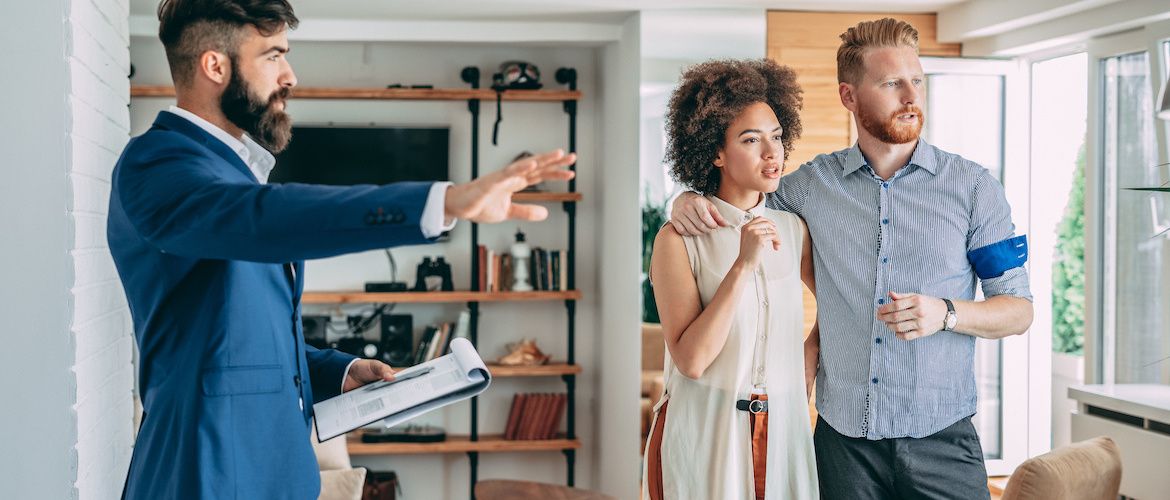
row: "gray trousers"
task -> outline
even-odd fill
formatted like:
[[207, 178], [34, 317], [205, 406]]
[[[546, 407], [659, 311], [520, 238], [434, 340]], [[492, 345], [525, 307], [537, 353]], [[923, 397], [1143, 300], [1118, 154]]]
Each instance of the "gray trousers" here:
[[973, 499], [986, 500], [990, 497], [980, 441], [969, 416], [942, 430], [925, 438], [900, 438], [877, 440], [850, 437], [840, 434], [818, 416], [814, 437], [821, 500], [918, 499]]

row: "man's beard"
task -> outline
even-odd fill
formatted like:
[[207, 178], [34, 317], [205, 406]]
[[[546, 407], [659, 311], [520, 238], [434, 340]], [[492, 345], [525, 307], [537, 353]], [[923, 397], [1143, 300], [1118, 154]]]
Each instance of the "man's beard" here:
[[[859, 110], [859, 120], [862, 127], [877, 139], [888, 144], [905, 144], [915, 141], [920, 135], [924, 121], [924, 115], [919, 107], [912, 105], [908, 105], [891, 114], [884, 120], [879, 121], [870, 113]], [[898, 116], [914, 112], [917, 118], [916, 122], [910, 125], [899, 124]]]
[[245, 131], [253, 140], [273, 153], [279, 153], [287, 147], [292, 135], [291, 130], [292, 125], [291, 116], [273, 106], [277, 101], [287, 101], [291, 92], [288, 87], [282, 87], [271, 94], [267, 100], [261, 100], [256, 97], [245, 80], [240, 75], [238, 66], [233, 58], [229, 84], [221, 97], [221, 107], [227, 119]]

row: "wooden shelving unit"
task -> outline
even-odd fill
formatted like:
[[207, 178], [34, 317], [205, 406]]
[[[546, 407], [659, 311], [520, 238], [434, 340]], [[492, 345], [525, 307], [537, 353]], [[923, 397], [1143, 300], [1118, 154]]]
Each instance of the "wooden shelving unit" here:
[[[470, 468], [469, 487], [472, 499], [477, 478], [480, 453], [560, 451], [566, 460], [566, 485], [574, 486], [576, 452], [582, 445], [576, 434], [576, 381], [583, 368], [575, 362], [576, 303], [583, 296], [575, 286], [576, 252], [576, 206], [584, 197], [576, 191], [576, 179], [569, 181], [567, 192], [522, 192], [514, 195], [512, 200], [523, 203], [561, 203], [567, 215], [566, 291], [500, 292], [478, 292], [479, 261], [473, 258], [470, 273], [473, 290], [449, 292], [366, 293], [361, 291], [305, 292], [300, 301], [305, 304], [390, 303], [466, 303], [470, 312], [469, 341], [478, 346], [479, 308], [487, 303], [534, 301], [563, 301], [566, 312], [567, 352], [560, 363], [536, 366], [487, 366], [493, 377], [560, 377], [566, 385], [565, 431], [557, 440], [504, 440], [501, 434], [483, 434], [479, 433], [478, 396], [470, 400], [470, 428], [467, 435], [449, 434], [446, 441], [439, 443], [362, 443], [358, 432], [348, 434], [348, 450], [352, 456], [378, 455], [467, 453]], [[568, 119], [568, 153], [576, 152], [576, 130], [577, 105], [582, 95], [577, 89], [577, 72], [571, 68], [560, 68], [555, 73], [555, 81], [567, 89], [508, 90], [499, 95], [494, 90], [479, 88], [480, 73], [475, 67], [466, 67], [460, 76], [471, 88], [407, 89], [316, 87], [300, 87], [293, 90], [292, 99], [466, 101], [471, 119], [471, 178], [479, 177], [479, 119], [481, 102], [497, 100], [560, 103]], [[133, 98], [174, 98], [175, 92], [172, 86], [132, 85], [130, 93]], [[479, 226], [470, 223], [471, 237], [470, 252], [475, 257], [479, 241]]]
[[435, 443], [363, 443], [360, 439], [360, 432], [354, 432], [347, 435], [347, 446], [351, 456], [373, 455], [432, 454], [465, 453], [479, 452], [486, 453], [550, 451], [577, 450], [581, 445], [580, 439], [520, 440], [504, 440], [501, 435], [480, 435], [476, 441], [472, 441], [468, 435], [448, 435], [446, 441]]
[[[439, 101], [496, 100], [496, 91], [489, 89], [440, 88], [430, 89], [395, 88], [391, 89], [377, 88], [312, 87], [296, 87], [291, 94], [293, 99], [379, 100], [424, 100]], [[581, 99], [581, 92], [575, 90], [508, 90], [503, 92], [503, 101], [556, 102]], [[161, 85], [133, 85], [131, 89], [130, 97], [175, 97], [175, 92], [173, 86]]]
[[574, 192], [521, 192], [513, 195], [511, 200], [519, 202], [535, 203], [544, 202], [580, 202], [583, 198], [583, 194]]
[[392, 303], [446, 303], [469, 302], [501, 302], [579, 300], [581, 296], [580, 290], [564, 291], [500, 292], [457, 291], [451, 292], [407, 292], [371, 293], [356, 291], [322, 292], [304, 292], [301, 302], [307, 304]]
[[533, 366], [505, 366], [492, 364], [488, 364], [488, 369], [492, 376], [496, 378], [505, 377], [541, 377], [554, 376], [577, 375], [582, 372], [582, 368], [578, 365], [563, 363], [552, 364]]

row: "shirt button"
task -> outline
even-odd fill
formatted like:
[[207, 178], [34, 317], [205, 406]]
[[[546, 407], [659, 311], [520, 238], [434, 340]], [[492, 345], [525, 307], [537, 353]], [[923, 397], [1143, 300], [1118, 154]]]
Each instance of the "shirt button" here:
[[888, 189], [889, 185], [887, 182], [883, 182], [882, 185], [882, 187]]
[[294, 384], [297, 388], [301, 386], [301, 378], [298, 374], [293, 377]]
[[881, 305], [885, 303], [884, 299], [878, 299], [878, 304]]
[[888, 263], [888, 259], [887, 257], [883, 257], [882, 259], [882, 263]]
[[882, 343], [882, 339], [880, 338], [876, 338], [875, 341], [876, 344], [880, 344]]
[[762, 302], [763, 305], [767, 306], [769, 303], [767, 299], [764, 299]]
[[878, 378], [874, 378], [870, 381], [874, 384], [878, 384], [879, 383], [879, 379]]
[[884, 218], [883, 220], [882, 218], [882, 224], [887, 224], [888, 226], [889, 220], [888, 218]]

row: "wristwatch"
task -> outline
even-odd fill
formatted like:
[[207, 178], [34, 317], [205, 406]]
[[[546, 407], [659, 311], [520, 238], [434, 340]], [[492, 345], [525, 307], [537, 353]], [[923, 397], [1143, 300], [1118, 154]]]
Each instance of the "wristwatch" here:
[[957, 316], [952, 302], [950, 299], [942, 298], [947, 308], [947, 312], [945, 316], [942, 331], [953, 331], [957, 323]]

